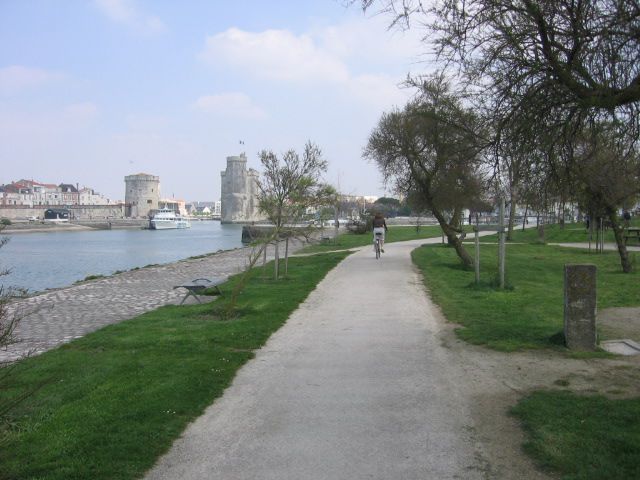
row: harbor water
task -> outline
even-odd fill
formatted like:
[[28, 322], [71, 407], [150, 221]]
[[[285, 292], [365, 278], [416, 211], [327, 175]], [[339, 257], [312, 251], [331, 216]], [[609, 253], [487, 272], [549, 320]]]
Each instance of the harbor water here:
[[192, 228], [176, 230], [144, 230], [140, 229], [38, 232], [3, 235], [10, 239], [0, 250], [0, 270], [10, 269], [10, 274], [0, 277], [0, 284], [6, 287], [25, 288], [31, 293], [70, 285], [91, 275], [110, 275], [116, 272], [154, 264], [164, 264], [199, 255], [241, 247], [242, 225], [222, 225], [217, 221], [192, 222]]

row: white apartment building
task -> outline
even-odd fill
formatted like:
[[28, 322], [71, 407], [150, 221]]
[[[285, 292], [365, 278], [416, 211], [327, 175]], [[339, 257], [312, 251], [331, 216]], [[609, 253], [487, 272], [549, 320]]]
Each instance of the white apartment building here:
[[46, 184], [30, 180], [20, 180], [20, 181], [0, 186], [0, 205], [13, 206], [26, 206], [30, 207], [47, 206], [80, 205], [108, 205], [112, 203], [109, 199], [89, 188], [85, 187], [79, 191], [77, 186], [69, 184]]

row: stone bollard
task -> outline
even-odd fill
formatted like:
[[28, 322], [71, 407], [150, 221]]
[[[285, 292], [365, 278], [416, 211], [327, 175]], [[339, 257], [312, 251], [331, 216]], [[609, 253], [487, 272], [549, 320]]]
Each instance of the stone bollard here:
[[564, 333], [566, 346], [573, 350], [596, 350], [596, 310], [597, 306], [596, 285], [596, 266], [587, 264], [581, 265], [568, 263], [565, 267], [564, 286]]

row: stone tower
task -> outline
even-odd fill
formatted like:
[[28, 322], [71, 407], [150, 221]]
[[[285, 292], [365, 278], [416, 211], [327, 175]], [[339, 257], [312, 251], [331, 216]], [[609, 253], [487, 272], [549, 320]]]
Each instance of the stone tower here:
[[149, 215], [151, 210], [157, 210], [160, 196], [159, 189], [159, 177], [142, 173], [126, 176], [125, 179], [126, 188], [125, 195], [125, 215], [128, 217], [145, 217]]
[[221, 172], [221, 223], [247, 223], [262, 220], [258, 210], [257, 193], [257, 181], [259, 177], [258, 172], [252, 169], [247, 170], [246, 164], [248, 159], [244, 153], [239, 156], [233, 156], [227, 157], [227, 165], [226, 170]]

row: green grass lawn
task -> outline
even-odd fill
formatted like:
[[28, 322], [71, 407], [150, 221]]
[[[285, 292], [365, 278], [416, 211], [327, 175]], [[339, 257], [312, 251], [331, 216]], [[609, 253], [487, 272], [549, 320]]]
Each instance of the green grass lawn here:
[[[558, 224], [545, 225], [545, 243], [585, 243], [589, 242], [589, 232], [586, 228], [584, 223], [575, 223], [571, 224], [565, 224], [564, 229]], [[535, 228], [528, 228], [522, 230], [521, 225], [514, 228], [512, 241], [520, 243], [539, 243], [539, 238], [538, 230]], [[605, 242], [615, 242], [613, 231], [610, 229], [605, 232]], [[497, 241], [497, 235], [487, 236], [482, 238], [482, 242], [493, 241]], [[632, 225], [636, 226], [640, 226], [640, 219], [636, 218], [632, 220]], [[596, 235], [594, 231], [592, 241], [595, 245]], [[630, 242], [629, 245], [635, 245], [636, 243]]]
[[[12, 376], [0, 386], [0, 402], [19, 396], [40, 386], [38, 390], [21, 403], [0, 426], [0, 480], [37, 479], [138, 479], [172, 443], [189, 423], [217, 398], [231, 382], [236, 372], [289, 316], [326, 274], [348, 254], [344, 252], [290, 259], [288, 277], [277, 281], [261, 279], [258, 269], [239, 298], [237, 319], [223, 321], [215, 312], [226, 301], [223, 297], [212, 304], [188, 306], [167, 306], [128, 321], [107, 327], [42, 355], [19, 362]], [[220, 288], [228, 295], [236, 278]]]
[[[507, 282], [513, 288], [502, 291], [495, 288], [497, 269], [497, 246], [481, 245], [481, 285], [474, 284], [474, 272], [461, 267], [453, 249], [439, 245], [421, 247], [413, 252], [413, 260], [423, 271], [426, 283], [434, 299], [441, 307], [449, 320], [463, 325], [457, 331], [458, 335], [469, 342], [504, 351], [538, 348], [562, 348], [563, 308], [563, 266], [567, 263], [592, 263], [598, 266], [598, 308], [640, 305], [640, 276], [636, 260], [636, 274], [621, 274], [617, 253], [591, 254], [583, 250], [541, 245], [511, 245], [507, 247]], [[625, 480], [640, 477], [640, 399], [613, 400], [600, 396], [587, 396], [561, 391], [537, 391], [525, 398], [512, 411], [522, 422], [529, 438], [524, 448], [542, 466], [559, 473], [564, 480]]]
[[601, 396], [584, 396], [566, 392], [538, 391], [525, 398], [513, 409], [513, 413], [520, 418], [529, 437], [524, 449], [542, 466], [560, 473], [563, 480], [627, 480], [640, 478], [640, 399], [611, 400]]
[[[513, 245], [507, 246], [506, 273], [507, 285], [513, 287], [502, 291], [495, 288], [497, 273], [497, 247], [492, 245], [481, 245], [481, 283], [477, 287], [474, 282], [474, 271], [463, 269], [453, 249], [441, 245], [425, 246], [414, 251], [413, 260], [423, 272], [427, 286], [449, 320], [462, 325], [457, 331], [459, 336], [469, 342], [504, 351], [553, 347], [560, 340], [557, 335], [563, 330], [563, 266], [567, 263], [592, 263], [598, 266], [598, 308], [640, 305], [640, 255], [636, 254], [636, 271], [631, 274], [622, 274], [617, 253], [589, 254], [588, 251], [541, 245]], [[468, 248], [473, 255], [473, 245]]]
[[[344, 233], [339, 235], [334, 240], [323, 243], [312, 245], [304, 248], [300, 253], [313, 253], [356, 248], [368, 245], [372, 243], [372, 232], [362, 234]], [[417, 231], [415, 226], [390, 226], [385, 238], [385, 243], [404, 241], [425, 238], [431, 238], [441, 236], [443, 230], [438, 226], [422, 226]]]

